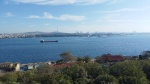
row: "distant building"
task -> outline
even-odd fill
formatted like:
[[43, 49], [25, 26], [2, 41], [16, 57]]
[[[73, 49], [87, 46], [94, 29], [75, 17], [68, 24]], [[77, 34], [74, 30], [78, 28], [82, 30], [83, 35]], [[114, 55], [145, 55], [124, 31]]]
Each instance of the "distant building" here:
[[53, 67], [59, 67], [60, 68], [65, 67], [69, 67], [73, 65], [73, 64], [77, 64], [74, 62], [70, 63], [57, 64], [53, 65]]
[[101, 63], [102, 66], [106, 66], [107, 67], [112, 65], [116, 63], [117, 62], [123, 61], [126, 60], [122, 57], [124, 56], [118, 55], [104, 54], [106, 55], [103, 55], [99, 57], [97, 57], [96, 61], [100, 63]]
[[43, 62], [35, 63], [23, 64], [21, 66], [21, 71], [26, 71], [34, 69], [36, 69], [41, 66], [46, 65], [52, 66], [51, 65], [53, 64], [49, 61], [47, 62]]
[[105, 61], [112, 62], [114, 62], [123, 61], [124, 59], [122, 56], [118, 55], [109, 55], [111, 56], [106, 56], [102, 57]]
[[30, 70], [35, 69], [38, 67], [39, 67], [40, 64], [36, 63], [30, 63], [28, 64], [22, 64], [21, 67], [21, 71], [26, 71]]
[[98, 61], [102, 63], [111, 62], [115, 62], [124, 61], [124, 58], [120, 55], [116, 55], [106, 54], [102, 56], [97, 59], [97, 61]]
[[16, 63], [7, 62], [3, 63], [0, 63], [0, 71], [1, 73], [6, 72], [20, 71], [20, 63]]
[[91, 59], [90, 62], [96, 62], [96, 59]]

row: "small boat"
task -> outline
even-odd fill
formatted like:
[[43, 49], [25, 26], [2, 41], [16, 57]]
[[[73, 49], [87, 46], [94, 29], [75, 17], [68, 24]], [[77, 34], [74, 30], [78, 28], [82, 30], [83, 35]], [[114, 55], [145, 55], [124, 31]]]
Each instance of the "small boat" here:
[[41, 43], [46, 42], [58, 42], [58, 40], [46, 41], [42, 39], [43, 40], [40, 40]]

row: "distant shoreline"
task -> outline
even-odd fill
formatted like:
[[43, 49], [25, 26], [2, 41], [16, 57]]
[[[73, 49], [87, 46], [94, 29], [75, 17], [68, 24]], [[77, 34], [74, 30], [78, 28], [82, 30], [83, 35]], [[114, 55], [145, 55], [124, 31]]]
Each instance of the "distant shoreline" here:
[[13, 38], [32, 38], [47, 37], [102, 37], [117, 36], [128, 35], [132, 35], [132, 33], [64, 33], [58, 32], [60, 33], [55, 32], [57, 33], [21, 33], [7, 34], [0, 34], [0, 39]]

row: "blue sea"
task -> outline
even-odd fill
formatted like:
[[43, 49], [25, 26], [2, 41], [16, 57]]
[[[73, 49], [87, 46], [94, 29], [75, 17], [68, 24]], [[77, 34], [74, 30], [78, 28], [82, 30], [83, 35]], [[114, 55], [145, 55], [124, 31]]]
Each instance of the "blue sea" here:
[[[18, 62], [23, 63], [36, 62], [55, 61], [62, 58], [59, 57], [61, 56], [59, 55], [65, 51], [71, 52], [70, 53], [74, 56], [89, 56], [92, 58], [94, 58], [103, 54], [109, 53], [115, 55], [117, 54], [127, 56], [137, 56], [143, 52], [143, 51], [150, 50], [150, 34], [136, 34], [132, 35], [115, 36], [103, 37], [51, 37], [31, 38], [18, 38], [4, 39], [0, 39], [0, 63], [3, 62]], [[50, 42], [40, 43], [41, 38], [42, 39], [47, 40], [58, 40], [58, 42]]]

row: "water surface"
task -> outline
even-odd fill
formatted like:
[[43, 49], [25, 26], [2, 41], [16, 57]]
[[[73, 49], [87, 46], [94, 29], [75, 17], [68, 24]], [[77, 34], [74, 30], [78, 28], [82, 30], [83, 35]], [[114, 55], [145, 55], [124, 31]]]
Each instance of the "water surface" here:
[[[85, 56], [87, 55], [91, 57], [91, 58], [95, 58], [97, 56], [108, 53], [115, 54], [119, 54], [127, 56], [133, 56], [141, 54], [141, 52], [146, 50], [150, 50], [150, 44], [149, 46], [150, 40], [150, 34], [142, 34], [140, 35], [131, 35], [121, 36], [101, 37], [58, 37], [54, 37], [34, 38], [20, 38], [4, 39], [0, 39], [0, 62], [7, 62], [5, 61], [14, 62], [18, 62], [25, 63], [32, 62], [49, 61], [54, 61], [60, 59], [60, 56], [59, 56], [62, 52], [67, 51], [74, 55], [75, 56]], [[60, 42], [52, 42], [42, 43], [38, 42], [42, 39], [47, 40], [57, 40]]]

